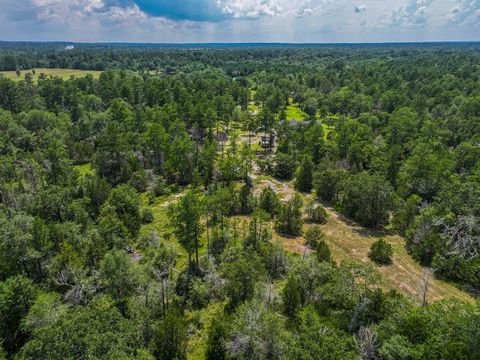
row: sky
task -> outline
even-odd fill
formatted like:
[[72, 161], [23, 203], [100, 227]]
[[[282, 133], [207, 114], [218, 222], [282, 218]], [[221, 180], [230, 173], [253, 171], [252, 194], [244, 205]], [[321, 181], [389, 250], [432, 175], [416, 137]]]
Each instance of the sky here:
[[281, 42], [304, 43], [356, 42], [480, 41], [480, 0], [361, 0], [357, 1], [343, 0], [0, 0], [0, 40], [96, 42], [138, 42], [177, 43], [214, 42]]

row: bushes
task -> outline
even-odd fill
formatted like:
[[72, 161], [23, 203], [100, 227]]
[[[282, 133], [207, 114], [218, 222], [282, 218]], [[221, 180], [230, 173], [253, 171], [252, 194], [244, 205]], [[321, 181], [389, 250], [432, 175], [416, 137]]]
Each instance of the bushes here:
[[380, 265], [389, 265], [392, 263], [393, 247], [383, 239], [379, 239], [372, 244], [370, 251], [368, 255], [371, 260]]
[[300, 195], [296, 194], [287, 203], [281, 204], [276, 220], [275, 224], [277, 231], [286, 234], [294, 236], [300, 235], [302, 232], [303, 222], [301, 208], [302, 210], [302, 200]]
[[362, 225], [368, 227], [375, 227], [383, 225], [388, 222], [389, 214], [393, 206], [394, 194], [392, 187], [383, 177], [377, 174], [361, 173], [351, 176], [342, 183], [342, 194], [340, 204], [341, 209], [347, 216], [351, 217], [357, 221]]
[[295, 183], [295, 187], [298, 191], [305, 192], [311, 192], [313, 185], [313, 172], [314, 166], [313, 162], [309, 156], [305, 155], [303, 158], [299, 168], [296, 175], [297, 175]]
[[340, 190], [340, 185], [342, 180], [347, 176], [347, 172], [343, 170], [324, 170], [326, 171], [321, 171], [316, 174], [315, 179], [314, 186], [317, 196], [321, 199], [328, 202], [338, 201]]
[[289, 180], [294, 176], [296, 164], [293, 156], [289, 155], [279, 152], [275, 157], [275, 164], [273, 170], [273, 175], [277, 178], [282, 179]]
[[144, 224], [148, 224], [152, 223], [154, 219], [154, 215], [153, 211], [149, 208], [146, 208], [142, 210], [141, 215], [141, 222]]
[[318, 225], [314, 225], [307, 229], [304, 236], [307, 245], [312, 249], [316, 249], [318, 243], [324, 239], [324, 235], [319, 226]]
[[316, 247], [316, 257], [319, 262], [330, 262], [332, 261], [331, 252], [329, 247], [325, 239], [321, 239], [318, 243]]
[[267, 212], [271, 214], [270, 215], [274, 216], [278, 210], [279, 202], [280, 202], [277, 194], [272, 189], [269, 185], [267, 188], [263, 189], [259, 199], [259, 208], [262, 209]]
[[314, 225], [307, 229], [304, 236], [307, 245], [313, 250], [315, 250], [316, 257], [319, 262], [329, 262], [332, 260], [331, 256], [331, 252], [329, 247], [326, 241], [325, 236], [318, 225]]
[[311, 201], [307, 204], [306, 208], [307, 220], [312, 223], [319, 224], [325, 224], [327, 220], [328, 215], [324, 208], [316, 205], [315, 201]]

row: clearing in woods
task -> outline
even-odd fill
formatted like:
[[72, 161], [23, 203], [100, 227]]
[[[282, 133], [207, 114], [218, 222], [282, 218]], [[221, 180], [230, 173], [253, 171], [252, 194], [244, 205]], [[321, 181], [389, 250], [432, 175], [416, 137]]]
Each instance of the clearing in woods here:
[[44, 68], [35, 68], [35, 74], [32, 73], [32, 69], [28, 70], [21, 70], [20, 76], [17, 76], [16, 71], [6, 71], [0, 72], [2, 74], [7, 78], [16, 81], [25, 80], [25, 75], [29, 72], [32, 76], [32, 80], [37, 81], [42, 73], [48, 78], [53, 77], [59, 77], [66, 80], [72, 77], [83, 77], [87, 75], [87, 74], [91, 74], [94, 78], [98, 78], [103, 71], [86, 70], [68, 69], [62, 69], [54, 68], [56, 69]]
[[[384, 289], [396, 289], [420, 301], [423, 268], [411, 258], [405, 247], [405, 240], [398, 235], [373, 231], [364, 228], [343, 217], [332, 208], [322, 204], [329, 216], [326, 224], [320, 225], [326, 237], [334, 258], [338, 262], [354, 260], [364, 263], [372, 263], [367, 256], [371, 245], [374, 241], [382, 237], [394, 247], [393, 265], [377, 267], [378, 272], [382, 274], [383, 285]], [[467, 293], [443, 281], [431, 277], [428, 293], [428, 302], [450, 298], [455, 298], [468, 301], [473, 300]], [[288, 200], [294, 192], [292, 184], [261, 176], [257, 178], [255, 193], [268, 186], [278, 193], [283, 200]], [[274, 240], [281, 241], [285, 249], [291, 252], [302, 254], [307, 250], [303, 237], [284, 237], [274, 232], [273, 234]], [[305, 227], [311, 226], [307, 223]]]

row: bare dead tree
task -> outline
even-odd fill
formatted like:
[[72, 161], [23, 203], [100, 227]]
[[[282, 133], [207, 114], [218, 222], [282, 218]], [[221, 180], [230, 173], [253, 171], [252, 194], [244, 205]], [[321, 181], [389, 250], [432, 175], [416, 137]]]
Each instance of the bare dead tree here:
[[356, 342], [359, 358], [361, 360], [374, 360], [379, 359], [378, 354], [378, 340], [377, 333], [371, 329], [366, 327], [362, 327], [358, 332], [355, 337], [355, 344]]
[[75, 306], [85, 304], [87, 303], [89, 296], [97, 291], [98, 287], [95, 280], [95, 273], [93, 278], [88, 278], [77, 272], [69, 267], [67, 267], [59, 272], [55, 278], [54, 281], [56, 285], [68, 289], [64, 295], [64, 300], [69, 303]]
[[421, 303], [423, 307], [427, 305], [428, 299], [428, 293], [430, 286], [432, 271], [432, 269], [428, 268], [424, 268], [423, 270], [422, 277], [419, 284], [419, 291], [421, 299]]
[[442, 227], [443, 229], [441, 233], [442, 238], [446, 240], [453, 248], [455, 252], [465, 259], [470, 259], [480, 255], [480, 224], [477, 218], [471, 215], [467, 216], [462, 215], [457, 217], [453, 225], [447, 224], [446, 225], [443, 219], [436, 220], [436, 225]]

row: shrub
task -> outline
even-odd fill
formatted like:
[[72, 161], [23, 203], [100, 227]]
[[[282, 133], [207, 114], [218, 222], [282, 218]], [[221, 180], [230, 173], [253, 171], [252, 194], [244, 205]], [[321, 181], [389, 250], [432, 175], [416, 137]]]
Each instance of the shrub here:
[[323, 240], [324, 239], [324, 235], [319, 226], [318, 225], [314, 225], [307, 229], [304, 236], [307, 245], [312, 249], [316, 249], [319, 242]]
[[312, 201], [308, 203], [306, 207], [307, 219], [310, 222], [318, 224], [325, 224], [328, 216], [324, 208], [315, 204], [315, 201]]
[[154, 215], [152, 210], [150, 208], [146, 208], [142, 210], [141, 215], [141, 220], [143, 224], [147, 224], [152, 223], [154, 219]]
[[340, 206], [344, 214], [352, 218], [364, 226], [373, 228], [384, 225], [388, 222], [390, 211], [393, 207], [394, 195], [394, 191], [390, 184], [379, 174], [360, 173], [351, 176], [341, 183], [342, 193]]
[[393, 254], [393, 250], [392, 246], [383, 239], [379, 239], [372, 244], [370, 251], [368, 255], [371, 260], [376, 263], [380, 265], [388, 265], [392, 263], [392, 259], [391, 258]]
[[331, 256], [331, 252], [329, 247], [325, 239], [321, 239], [318, 243], [316, 247], [316, 256], [318, 261], [321, 262], [330, 262], [332, 261]]
[[290, 155], [282, 153], [278, 153], [275, 157], [274, 164], [273, 173], [276, 178], [288, 180], [294, 176], [296, 164], [294, 158]]
[[276, 222], [275, 223], [277, 231], [284, 234], [295, 236], [301, 235], [303, 226], [302, 209], [303, 202], [299, 194], [295, 194], [287, 203], [282, 203], [279, 208], [279, 212], [276, 218]]
[[269, 185], [267, 188], [263, 189], [259, 199], [259, 208], [264, 210], [271, 214], [273, 217], [277, 212], [280, 201], [277, 194], [275, 192]]

